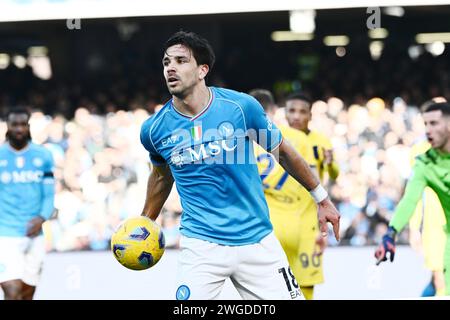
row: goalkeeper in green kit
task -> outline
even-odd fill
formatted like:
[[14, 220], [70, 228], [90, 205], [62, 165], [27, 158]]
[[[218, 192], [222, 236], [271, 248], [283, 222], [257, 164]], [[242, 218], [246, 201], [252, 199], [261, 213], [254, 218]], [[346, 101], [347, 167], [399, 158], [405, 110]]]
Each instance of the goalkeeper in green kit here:
[[383, 237], [382, 242], [375, 252], [375, 256], [377, 260], [377, 265], [387, 260], [388, 252], [391, 263], [394, 259], [395, 251], [395, 238], [397, 233], [401, 231], [408, 222], [415, 211], [417, 202], [421, 199], [423, 191], [427, 186], [434, 190], [440, 201], [444, 211], [447, 220], [446, 227], [447, 240], [445, 249], [444, 266], [446, 289], [446, 294], [450, 296], [450, 104], [446, 103], [434, 103], [427, 106], [423, 112], [423, 117], [425, 124], [427, 138], [432, 147], [424, 154], [419, 156], [416, 160], [412, 175], [407, 184], [405, 192], [396, 209], [392, 219], [391, 219], [387, 233]]

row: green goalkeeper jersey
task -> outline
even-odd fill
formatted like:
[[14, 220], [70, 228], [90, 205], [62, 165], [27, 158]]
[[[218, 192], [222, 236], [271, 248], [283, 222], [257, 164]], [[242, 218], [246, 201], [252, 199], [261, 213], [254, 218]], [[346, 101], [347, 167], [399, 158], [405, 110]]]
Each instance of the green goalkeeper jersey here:
[[447, 220], [446, 227], [447, 233], [450, 233], [450, 153], [445, 153], [432, 148], [424, 154], [417, 157], [413, 170], [413, 174], [407, 184], [405, 192], [403, 197], [396, 208], [395, 212], [390, 224], [397, 232], [400, 232], [408, 222], [415, 211], [416, 205], [421, 198], [424, 188], [428, 186], [435, 191], [441, 203]]

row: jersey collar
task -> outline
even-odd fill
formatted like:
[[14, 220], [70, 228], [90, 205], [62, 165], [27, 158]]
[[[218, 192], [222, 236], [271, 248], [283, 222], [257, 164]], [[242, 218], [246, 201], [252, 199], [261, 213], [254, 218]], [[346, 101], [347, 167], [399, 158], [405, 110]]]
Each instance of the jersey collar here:
[[438, 156], [444, 158], [450, 158], [450, 153], [447, 153], [447, 152], [435, 149], [433, 149]]
[[28, 142], [26, 146], [22, 149], [21, 150], [17, 150], [11, 146], [12, 145], [8, 142], [6, 142], [8, 149], [12, 152], [18, 155], [22, 154], [29, 150], [30, 146], [30, 142]]
[[214, 97], [213, 95], [213, 91], [209, 86], [208, 89], [210, 94], [210, 98], [208, 102], [204, 108], [196, 115], [192, 116], [187, 115], [181, 112], [177, 109], [173, 103], [173, 98], [171, 101], [171, 105], [172, 107], [176, 112], [177, 113], [182, 116], [189, 119], [191, 121], [193, 121], [197, 119], [207, 111], [210, 107], [212, 103]]

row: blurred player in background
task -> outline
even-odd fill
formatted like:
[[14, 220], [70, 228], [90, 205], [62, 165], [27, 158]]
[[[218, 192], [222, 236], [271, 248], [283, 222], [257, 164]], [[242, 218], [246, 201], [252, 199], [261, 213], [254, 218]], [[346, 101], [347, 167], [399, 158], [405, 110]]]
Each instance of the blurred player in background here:
[[[319, 235], [317, 216], [317, 207], [309, 192], [287, 173], [276, 161], [272, 155], [258, 148], [257, 153], [258, 169], [262, 180], [264, 191], [270, 214], [270, 218], [273, 225], [275, 234], [280, 242], [288, 258], [289, 263], [304, 295], [308, 300], [313, 298], [314, 285], [323, 282], [322, 262], [321, 255], [323, 248], [316, 245], [316, 240]], [[280, 130], [283, 136], [309, 164], [311, 168], [315, 168], [315, 161], [312, 148], [305, 133], [285, 126], [279, 126]], [[260, 102], [269, 118], [273, 119], [277, 108], [272, 94], [268, 90], [256, 89], [249, 93]]]
[[[440, 296], [445, 295], [445, 282], [443, 268], [443, 263], [446, 238], [445, 227], [446, 221], [442, 206], [436, 194], [430, 187], [426, 187], [423, 192], [422, 196], [418, 203], [414, 214], [409, 222], [410, 232], [410, 241], [411, 247], [423, 255], [425, 261], [425, 265], [432, 273], [430, 282], [423, 291], [422, 296]], [[416, 143], [412, 148], [411, 153], [413, 159], [412, 164], [414, 164], [414, 159], [419, 156], [427, 152], [431, 147], [428, 141]]]
[[413, 173], [408, 182], [403, 196], [397, 207], [391, 220], [389, 226], [387, 233], [383, 236], [382, 242], [375, 252], [375, 256], [377, 260], [377, 265], [387, 260], [388, 252], [391, 263], [394, 259], [395, 253], [395, 240], [396, 234], [402, 230], [415, 212], [417, 204], [422, 197], [425, 187], [430, 187], [437, 195], [441, 203], [447, 221], [445, 229], [446, 233], [446, 243], [444, 257], [444, 270], [446, 294], [450, 295], [450, 238], [448, 235], [450, 231], [450, 121], [450, 105], [447, 103], [434, 103], [425, 107], [423, 111], [423, 118], [425, 123], [427, 139], [432, 147], [422, 155], [418, 156], [413, 169]]
[[243, 299], [298, 299], [302, 297], [283, 250], [274, 234], [253, 152], [253, 140], [270, 152], [276, 153], [285, 170], [309, 190], [317, 202], [322, 231], [326, 234], [328, 220], [333, 224], [336, 237], [339, 238], [339, 214], [329, 199], [327, 193], [302, 157], [284, 140], [276, 126], [267, 118], [261, 105], [249, 95], [231, 90], [206, 86], [205, 78], [214, 64], [214, 54], [209, 42], [194, 33], [180, 31], [172, 36], [164, 45], [163, 70], [167, 86], [172, 98], [159, 112], [143, 123], [141, 131], [141, 142], [148, 152], [154, 166], [149, 178], [146, 199], [142, 214], [156, 220], [175, 180], [183, 208], [180, 230], [181, 235], [176, 298], [181, 300], [190, 299], [214, 299], [219, 297], [226, 279], [230, 278]]
[[[410, 243], [412, 247], [424, 255], [425, 265], [432, 273], [430, 282], [425, 288], [422, 293], [422, 297], [431, 296], [440, 296], [445, 295], [445, 291], [444, 262], [443, 263], [446, 240], [446, 235], [445, 231], [446, 219], [442, 206], [436, 193], [430, 187], [426, 187], [418, 204], [415, 212], [409, 223], [410, 231]], [[413, 165], [416, 157], [427, 152], [431, 147], [430, 143], [426, 140], [414, 145], [411, 151]], [[442, 97], [436, 97], [423, 105], [421, 109], [424, 110], [432, 103], [446, 102], [446, 99]]]
[[[445, 281], [443, 269], [443, 263], [446, 239], [445, 227], [446, 221], [442, 206], [436, 194], [430, 187], [426, 187], [423, 192], [422, 196], [418, 203], [414, 214], [411, 218], [409, 224], [410, 232], [409, 236], [411, 247], [424, 256], [425, 265], [431, 272], [431, 279], [423, 291], [421, 296], [440, 296], [445, 295]], [[425, 137], [425, 141], [420, 141], [412, 146], [411, 153], [411, 163], [413, 167], [416, 158], [425, 153], [432, 147]], [[431, 101], [425, 103], [421, 109], [424, 110], [431, 104], [437, 102], [447, 102], [442, 98], [436, 98]]]
[[286, 117], [290, 127], [304, 132], [307, 136], [313, 149], [313, 154], [316, 161], [316, 165], [320, 179], [323, 184], [325, 179], [327, 179], [331, 182], [335, 181], [339, 174], [339, 168], [337, 164], [334, 160], [332, 145], [330, 139], [321, 133], [309, 129], [309, 124], [312, 117], [311, 106], [312, 108], [312, 101], [307, 96], [300, 92], [295, 92], [287, 96], [286, 101]]
[[40, 276], [45, 252], [45, 245], [42, 230], [42, 225], [52, 214], [54, 210], [54, 192], [53, 159], [50, 151], [31, 142], [29, 123], [30, 114], [24, 109], [14, 109], [7, 114], [7, 126], [6, 141], [0, 148], [0, 248], [0, 285], [4, 292], [5, 299], [32, 299]]
[[[304, 133], [308, 139], [311, 149], [319, 177], [322, 183], [327, 180], [328, 187], [335, 181], [339, 173], [339, 169], [337, 164], [334, 160], [331, 141], [327, 137], [320, 133], [309, 129], [309, 125], [312, 115], [311, 110], [312, 102], [307, 96], [300, 92], [295, 92], [286, 97], [286, 108], [285, 113], [287, 121], [290, 127], [295, 129]], [[323, 283], [323, 269], [321, 256], [327, 245], [326, 238], [321, 236], [318, 231], [318, 223], [317, 218], [310, 207], [302, 213], [301, 225], [302, 239], [300, 247], [300, 260], [305, 271], [301, 282], [306, 296], [313, 297], [314, 284]]]

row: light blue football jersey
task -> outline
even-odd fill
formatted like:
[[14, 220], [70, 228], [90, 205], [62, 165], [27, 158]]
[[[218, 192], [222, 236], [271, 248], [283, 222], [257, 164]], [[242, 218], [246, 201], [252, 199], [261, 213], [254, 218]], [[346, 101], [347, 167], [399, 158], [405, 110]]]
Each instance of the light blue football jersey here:
[[33, 218], [40, 215], [46, 220], [52, 215], [54, 208], [54, 184], [53, 171], [54, 163], [51, 153], [44, 147], [31, 143], [23, 150], [19, 151], [15, 151], [7, 142], [0, 147], [0, 236], [6, 236], [21, 237], [26, 236], [27, 226], [28, 222]]
[[282, 141], [281, 133], [265, 114], [263, 109], [257, 100], [247, 94], [221, 88], [210, 87], [210, 102], [198, 115], [192, 117], [181, 114], [174, 106], [171, 100], [156, 114], [143, 123], [141, 130], [141, 143], [149, 151], [150, 159], [154, 165], [169, 165], [177, 187], [183, 210], [180, 231], [183, 235], [225, 245], [243, 245], [256, 243], [272, 231], [268, 208], [265, 199], [253, 152], [253, 141], [257, 142], [269, 151], [276, 149]]

